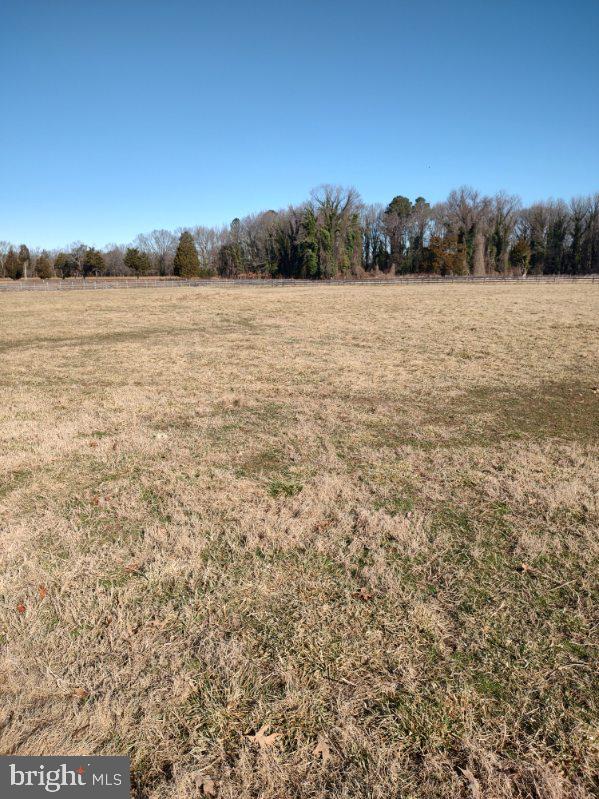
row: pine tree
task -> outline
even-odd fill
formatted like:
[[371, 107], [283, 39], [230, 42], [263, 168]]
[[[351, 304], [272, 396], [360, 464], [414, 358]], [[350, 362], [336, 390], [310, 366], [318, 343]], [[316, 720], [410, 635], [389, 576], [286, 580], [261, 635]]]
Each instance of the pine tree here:
[[48, 279], [52, 277], [52, 268], [48, 252], [44, 250], [37, 259], [35, 269], [37, 277], [44, 280]]
[[198, 254], [191, 233], [185, 231], [181, 234], [174, 260], [174, 274], [179, 277], [186, 278], [198, 277], [200, 270], [200, 264]]
[[18, 256], [11, 247], [8, 252], [5, 260], [4, 267], [5, 272], [8, 277], [14, 280], [19, 279], [23, 277], [23, 266]]
[[105, 268], [105, 264], [103, 256], [101, 252], [92, 247], [88, 249], [83, 257], [82, 264], [83, 275], [87, 276], [91, 274], [97, 275], [103, 273]]
[[147, 254], [137, 248], [128, 248], [124, 257], [124, 264], [139, 277], [148, 273], [151, 267], [150, 260]]
[[54, 269], [64, 280], [77, 274], [78, 266], [72, 254], [63, 252], [59, 252], [55, 257], [54, 262]]

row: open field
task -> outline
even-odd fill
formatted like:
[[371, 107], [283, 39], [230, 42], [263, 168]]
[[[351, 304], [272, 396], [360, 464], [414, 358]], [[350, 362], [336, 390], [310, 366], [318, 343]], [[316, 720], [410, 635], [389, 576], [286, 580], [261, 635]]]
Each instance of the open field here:
[[212, 288], [1, 295], [0, 308], [0, 753], [131, 754], [139, 797], [316, 798], [588, 799], [596, 792], [598, 695], [596, 685], [599, 490], [599, 285], [240, 288], [234, 292]]

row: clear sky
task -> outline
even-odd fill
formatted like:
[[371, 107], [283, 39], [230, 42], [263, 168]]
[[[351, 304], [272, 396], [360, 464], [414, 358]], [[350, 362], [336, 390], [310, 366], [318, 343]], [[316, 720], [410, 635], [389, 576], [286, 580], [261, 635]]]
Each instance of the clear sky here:
[[128, 242], [138, 233], [157, 228], [229, 222], [234, 216], [302, 201], [312, 187], [325, 182], [356, 186], [367, 202], [388, 202], [396, 193], [438, 201], [458, 185], [470, 184], [486, 193], [505, 188], [527, 202], [551, 196], [569, 196], [599, 191], [599, 0], [296, 0], [211, 0], [0, 0], [0, 239], [52, 247], [79, 240], [91, 245]]

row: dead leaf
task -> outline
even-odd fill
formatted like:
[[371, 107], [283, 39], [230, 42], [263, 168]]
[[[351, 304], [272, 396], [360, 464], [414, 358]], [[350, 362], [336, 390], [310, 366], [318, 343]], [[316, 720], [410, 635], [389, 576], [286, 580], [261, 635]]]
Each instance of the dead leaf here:
[[18, 613], [22, 614], [26, 612], [26, 606], [21, 602], [17, 604], [16, 608], [18, 612]]
[[215, 783], [212, 779], [208, 778], [204, 778], [199, 785], [200, 790], [204, 795], [213, 797], [216, 796], [216, 788]]
[[319, 736], [317, 744], [312, 753], [317, 757], [320, 755], [323, 765], [327, 763], [331, 759], [331, 755], [330, 748], [327, 743], [323, 736]]
[[98, 506], [100, 502], [100, 498], [98, 496], [94, 496], [92, 499], [92, 503], [94, 506]]
[[40, 597], [41, 601], [42, 600], [46, 597], [48, 592], [44, 585], [39, 585], [38, 588], [38, 593]]
[[281, 736], [281, 733], [273, 733], [269, 735], [266, 735], [266, 731], [270, 728], [268, 724], [264, 724], [256, 734], [245, 736], [250, 740], [258, 744], [261, 748], [265, 748], [274, 745], [275, 741]]
[[372, 600], [374, 595], [372, 593], [368, 592], [366, 588], [362, 587], [359, 591], [353, 593], [352, 596], [363, 601], [368, 601]]
[[143, 565], [135, 562], [131, 562], [123, 567], [125, 572], [132, 574], [138, 574], [142, 572]]
[[217, 795], [216, 784], [214, 780], [210, 776], [202, 774], [201, 772], [193, 772], [190, 776], [193, 783], [201, 795], [213, 797]]
[[73, 695], [77, 698], [82, 700], [87, 698], [88, 696], [89, 698], [89, 693], [90, 692], [83, 688], [78, 687], [80, 688], [76, 688], [73, 692]]
[[468, 769], [461, 769], [464, 776], [468, 782], [471, 791], [472, 799], [482, 799], [482, 795], [479, 781], [476, 778], [472, 772]]

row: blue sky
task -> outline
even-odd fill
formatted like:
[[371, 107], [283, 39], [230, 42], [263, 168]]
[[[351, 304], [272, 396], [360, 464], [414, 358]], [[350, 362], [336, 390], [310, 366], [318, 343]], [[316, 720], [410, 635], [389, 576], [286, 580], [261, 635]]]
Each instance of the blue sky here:
[[2, 0], [0, 7], [0, 239], [54, 248], [78, 239], [97, 246], [126, 241], [153, 228], [222, 223], [246, 213], [302, 201], [312, 187], [325, 182], [356, 186], [367, 202], [386, 202], [398, 193], [438, 201], [458, 185], [470, 184], [487, 193], [504, 188], [528, 201], [553, 196], [569, 196], [599, 191], [599, 0], [526, 0], [335, 2], [330, 0], [195, 2], [179, 0]]

